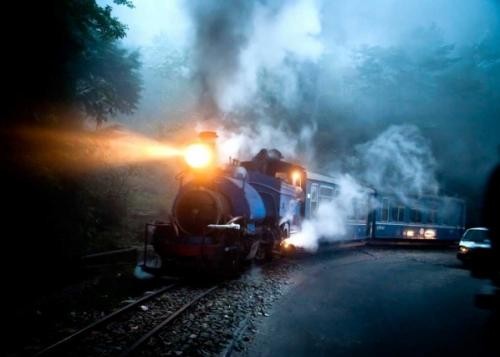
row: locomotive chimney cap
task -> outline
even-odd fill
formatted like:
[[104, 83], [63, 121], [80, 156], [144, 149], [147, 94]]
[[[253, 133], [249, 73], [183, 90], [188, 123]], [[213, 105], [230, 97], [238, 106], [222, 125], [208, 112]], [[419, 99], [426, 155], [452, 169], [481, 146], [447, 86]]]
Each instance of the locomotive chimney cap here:
[[198, 134], [199, 139], [200, 139], [203, 141], [215, 141], [215, 140], [218, 136], [216, 132], [214, 131], [203, 131]]

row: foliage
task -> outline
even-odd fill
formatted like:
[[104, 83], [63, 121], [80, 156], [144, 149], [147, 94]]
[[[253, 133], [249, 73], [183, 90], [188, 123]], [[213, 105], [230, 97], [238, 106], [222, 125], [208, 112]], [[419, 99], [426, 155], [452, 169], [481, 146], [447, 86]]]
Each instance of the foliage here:
[[[54, 280], [59, 277], [72, 275], [80, 257], [89, 251], [89, 246], [105, 231], [123, 233], [120, 228], [127, 217], [127, 206], [130, 188], [125, 183], [133, 172], [130, 168], [94, 172], [92, 178], [62, 170], [52, 155], [50, 142], [33, 143], [17, 134], [20, 130], [54, 132], [81, 128], [85, 118], [90, 117], [99, 124], [115, 113], [130, 113], [136, 108], [141, 88], [139, 73], [140, 62], [137, 52], [125, 50], [119, 43], [126, 34], [127, 27], [113, 16], [110, 7], [99, 6], [95, 0], [47, 0], [30, 2], [14, 2], [3, 8], [3, 14], [16, 19], [15, 26], [5, 20], [1, 25], [5, 38], [2, 54], [4, 62], [2, 68], [2, 105], [0, 109], [0, 139], [3, 145], [0, 155], [0, 173], [4, 183], [0, 187], [5, 209], [3, 219], [7, 222], [3, 231], [6, 241], [6, 250], [21, 253], [21, 257], [11, 253], [4, 261], [7, 267], [16, 267], [7, 284], [17, 284], [27, 277], [34, 283], [45, 284], [47, 280], [38, 278], [50, 276]], [[131, 7], [131, 1], [116, 0], [115, 3]], [[74, 151], [68, 146], [67, 155], [71, 156]], [[116, 235], [112, 244], [119, 244]], [[40, 154], [44, 159], [36, 162]]]
[[[101, 7], [93, 0], [74, 0], [64, 1], [50, 0], [33, 2], [28, 6], [23, 3], [11, 5], [10, 14], [16, 18], [18, 31], [8, 36], [4, 50], [6, 63], [3, 85], [9, 89], [5, 99], [6, 105], [0, 109], [1, 118], [4, 124], [40, 121], [48, 117], [60, 123], [75, 120], [75, 116], [64, 116], [60, 113], [74, 108], [81, 109], [99, 123], [106, 120], [108, 115], [118, 112], [129, 113], [134, 110], [138, 101], [141, 87], [138, 71], [140, 64], [137, 52], [131, 52], [121, 47], [118, 41], [126, 35], [126, 26], [111, 14], [111, 6]], [[132, 6], [130, 1], [119, 0], [115, 3]], [[4, 33], [11, 29], [6, 28]]]
[[96, 48], [89, 49], [81, 59], [82, 64], [81, 68], [92, 68], [92, 71], [86, 71], [80, 75], [76, 83], [75, 100], [82, 106], [86, 113], [96, 119], [97, 123], [100, 124], [107, 119], [108, 116], [116, 114], [118, 112], [129, 114], [135, 110], [140, 90], [140, 85], [139, 74], [137, 70], [139, 66], [138, 52], [129, 53], [125, 50], [113, 44], [106, 44], [102, 46], [97, 45]]

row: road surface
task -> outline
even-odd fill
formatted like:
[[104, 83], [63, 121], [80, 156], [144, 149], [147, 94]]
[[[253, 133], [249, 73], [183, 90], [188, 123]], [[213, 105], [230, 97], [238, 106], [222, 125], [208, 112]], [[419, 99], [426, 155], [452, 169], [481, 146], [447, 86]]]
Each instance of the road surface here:
[[444, 355], [448, 356], [499, 355], [500, 335], [494, 330], [497, 325], [491, 311], [478, 309], [474, 304], [474, 296], [488, 283], [471, 277], [470, 273], [462, 267], [453, 250], [436, 250], [364, 248], [365, 249], [332, 254], [318, 258], [313, 262], [307, 262], [305, 268], [294, 276], [296, 284], [276, 305], [272, 313], [258, 325], [257, 335], [242, 355], [259, 356], [386, 356], [392, 355], [415, 356]]

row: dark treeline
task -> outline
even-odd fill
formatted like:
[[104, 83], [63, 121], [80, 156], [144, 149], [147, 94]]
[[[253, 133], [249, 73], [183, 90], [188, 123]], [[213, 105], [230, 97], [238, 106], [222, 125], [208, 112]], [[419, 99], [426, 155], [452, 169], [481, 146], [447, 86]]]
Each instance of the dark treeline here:
[[[0, 109], [1, 160], [4, 252], [8, 286], [17, 287], [33, 284], [38, 287], [49, 286], [60, 277], [71, 276], [80, 256], [88, 252], [90, 242], [103, 231], [120, 225], [123, 214], [122, 195], [110, 194], [109, 186], [116, 185], [107, 173], [97, 173], [100, 181], [71, 170], [67, 170], [49, 156], [42, 160], [38, 154], [50, 145], [42, 136], [36, 143], [17, 134], [32, 130], [82, 130], [84, 126], [99, 127], [108, 117], [117, 113], [132, 113], [140, 97], [141, 83], [139, 75], [140, 61], [138, 53], [121, 48], [119, 41], [126, 33], [126, 27], [113, 16], [110, 7], [101, 7], [93, 0], [44, 1], [16, 2], [7, 7], [3, 4], [3, 15], [15, 21], [3, 22], [2, 76], [3, 98]], [[132, 6], [127, 0], [115, 0], [119, 5]], [[68, 149], [73, 145], [67, 140]]]

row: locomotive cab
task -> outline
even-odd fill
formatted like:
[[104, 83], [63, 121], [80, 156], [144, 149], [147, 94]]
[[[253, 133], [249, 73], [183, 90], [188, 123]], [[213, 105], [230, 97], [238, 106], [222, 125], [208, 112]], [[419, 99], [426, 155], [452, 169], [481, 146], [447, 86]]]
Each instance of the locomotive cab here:
[[263, 149], [250, 161], [243, 162], [240, 164], [249, 171], [251, 180], [250, 181], [261, 195], [265, 201], [268, 214], [274, 218], [280, 232], [280, 240], [288, 237], [291, 231], [295, 231], [299, 229], [305, 210], [305, 192], [307, 176], [306, 171], [302, 166], [281, 160], [283, 157], [279, 151], [275, 149], [269, 150]]

